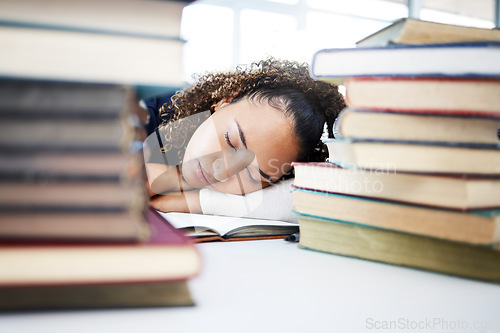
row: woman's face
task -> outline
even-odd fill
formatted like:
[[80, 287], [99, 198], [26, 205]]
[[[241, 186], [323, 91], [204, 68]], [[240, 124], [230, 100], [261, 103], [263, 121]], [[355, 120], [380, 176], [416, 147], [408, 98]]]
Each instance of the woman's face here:
[[292, 123], [284, 116], [283, 112], [268, 105], [265, 101], [261, 103], [244, 99], [231, 104], [225, 104], [216, 109], [215, 113], [200, 125], [193, 135], [187, 146], [182, 165], [182, 174], [188, 184], [196, 188], [208, 187], [223, 192], [237, 194], [249, 193], [262, 188], [277, 180], [285, 173], [291, 169], [290, 163], [297, 158], [299, 150], [298, 142], [295, 136]]

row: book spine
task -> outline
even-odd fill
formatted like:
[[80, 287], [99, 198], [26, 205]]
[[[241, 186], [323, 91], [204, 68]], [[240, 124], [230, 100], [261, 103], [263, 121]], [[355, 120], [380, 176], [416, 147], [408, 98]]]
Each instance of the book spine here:
[[140, 171], [143, 166], [143, 158], [141, 150], [130, 154], [118, 152], [113, 154], [96, 152], [86, 153], [81, 153], [73, 152], [66, 154], [49, 153], [21, 154], [17, 153], [12, 155], [0, 154], [0, 183], [7, 182], [32, 183], [32, 184], [43, 183], [94, 182], [119, 182], [127, 179], [131, 179], [141, 177]]
[[24, 120], [29, 119], [58, 119], [75, 120], [90, 119], [94, 120], [105, 119], [115, 119], [120, 117], [127, 91], [126, 87], [120, 85], [108, 84], [50, 81], [42, 80], [0, 79], [0, 119], [4, 121], [10, 119]]

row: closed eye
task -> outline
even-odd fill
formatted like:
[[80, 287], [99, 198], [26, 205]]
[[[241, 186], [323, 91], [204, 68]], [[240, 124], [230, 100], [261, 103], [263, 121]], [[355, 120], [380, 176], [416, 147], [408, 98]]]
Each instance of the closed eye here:
[[229, 138], [227, 130], [224, 134], [224, 137], [226, 142], [228, 146], [236, 150], [236, 148], [232, 143]]
[[255, 184], [259, 184], [260, 182], [260, 181], [255, 179], [251, 174], [250, 170], [247, 168], [245, 168], [248, 174], [250, 181]]

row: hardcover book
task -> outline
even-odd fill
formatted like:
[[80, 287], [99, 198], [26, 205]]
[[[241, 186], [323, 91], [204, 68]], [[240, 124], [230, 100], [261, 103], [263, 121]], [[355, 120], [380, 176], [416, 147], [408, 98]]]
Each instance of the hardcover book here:
[[344, 167], [397, 172], [406, 172], [438, 174], [459, 174], [493, 176], [500, 176], [500, 150], [498, 144], [483, 144], [435, 143], [412, 141], [357, 139], [334, 139], [326, 141], [329, 152], [329, 161]]
[[402, 173], [394, 172], [382, 172], [366, 170], [342, 168], [332, 163], [324, 162], [322, 163], [294, 163], [295, 178], [293, 187], [304, 189], [384, 200], [465, 211], [476, 209], [483, 209], [500, 208], [500, 178], [456, 176], [448, 175]]
[[500, 209], [474, 210], [467, 212], [421, 206], [395, 202], [391, 202], [368, 198], [364, 198], [324, 192], [296, 189], [294, 193], [294, 210], [299, 213], [346, 223], [350, 223], [377, 228], [427, 236], [455, 241], [492, 246], [500, 244], [500, 234], [498, 230], [500, 225]]
[[347, 79], [345, 83], [346, 91], [346, 104], [355, 109], [362, 109], [386, 111], [401, 113], [411, 113], [481, 117], [500, 117], [500, 81], [497, 77], [493, 79], [477, 78], [449, 78], [427, 77], [352, 77]]
[[336, 49], [325, 49], [317, 51], [313, 58], [311, 69], [311, 75], [318, 79], [338, 81], [343, 81], [346, 77], [369, 76], [415, 76], [466, 77], [500, 77], [500, 64], [497, 60], [500, 56], [500, 42], [478, 42], [473, 43], [436, 44], [428, 45], [398, 45], [383, 47]]
[[4, 45], [9, 45], [2, 51], [2, 60], [0, 64], [0, 76], [9, 78], [42, 79], [58, 81], [81, 82], [118, 83], [134, 86], [168, 89], [177, 89], [184, 85], [180, 66], [184, 41], [177, 38], [160, 39], [156, 38], [146, 38], [134, 36], [52, 29], [46, 29], [18, 26], [0, 26], [0, 42]]
[[198, 274], [201, 265], [199, 252], [189, 239], [175, 229], [155, 211], [151, 209], [148, 214], [148, 222], [152, 232], [147, 242], [122, 244], [74, 243], [5, 243], [0, 246], [0, 263], [3, 268], [0, 274], [0, 309], [7, 310], [39, 308], [74, 308], [187, 305], [193, 304], [186, 284], [187, 280]]
[[460, 42], [489, 41], [500, 41], [500, 30], [447, 24], [434, 22], [411, 18], [403, 18], [394, 22], [388, 26], [362, 39], [356, 43], [356, 47], [362, 47], [385, 46], [393, 44], [430, 44]]
[[340, 113], [336, 121], [334, 130], [336, 138], [348, 138], [405, 141], [443, 143], [451, 142], [495, 145], [499, 143], [499, 138], [497, 132], [500, 127], [500, 118], [468, 117], [461, 115], [443, 115], [432, 113], [413, 113], [374, 111], [347, 107]]
[[34, 27], [74, 31], [83, 31], [95, 33], [102, 33], [120, 35], [133, 35], [148, 38], [177, 38], [180, 34], [180, 29], [182, 10], [189, 1], [165, 1], [143, 0], [105, 1], [54, 0], [48, 1], [26, 0], [18, 1], [1, 0], [0, 5], [0, 24], [7, 25], [22, 25]]
[[487, 281], [500, 282], [500, 251], [494, 248], [458, 242], [449, 241], [428, 237], [379, 229], [344, 223], [307, 216], [298, 215], [301, 232], [299, 246], [303, 248], [362, 259], [432, 271], [446, 274]]

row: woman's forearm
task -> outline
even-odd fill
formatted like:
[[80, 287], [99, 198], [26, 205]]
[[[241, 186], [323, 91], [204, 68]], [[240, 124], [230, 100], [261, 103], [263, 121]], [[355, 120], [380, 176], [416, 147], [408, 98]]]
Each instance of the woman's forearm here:
[[199, 196], [199, 190], [190, 190], [192, 191], [177, 192], [173, 192], [163, 195], [156, 195], [150, 199], [150, 205], [154, 208], [160, 211], [165, 212], [173, 212], [196, 213], [202, 213]]

